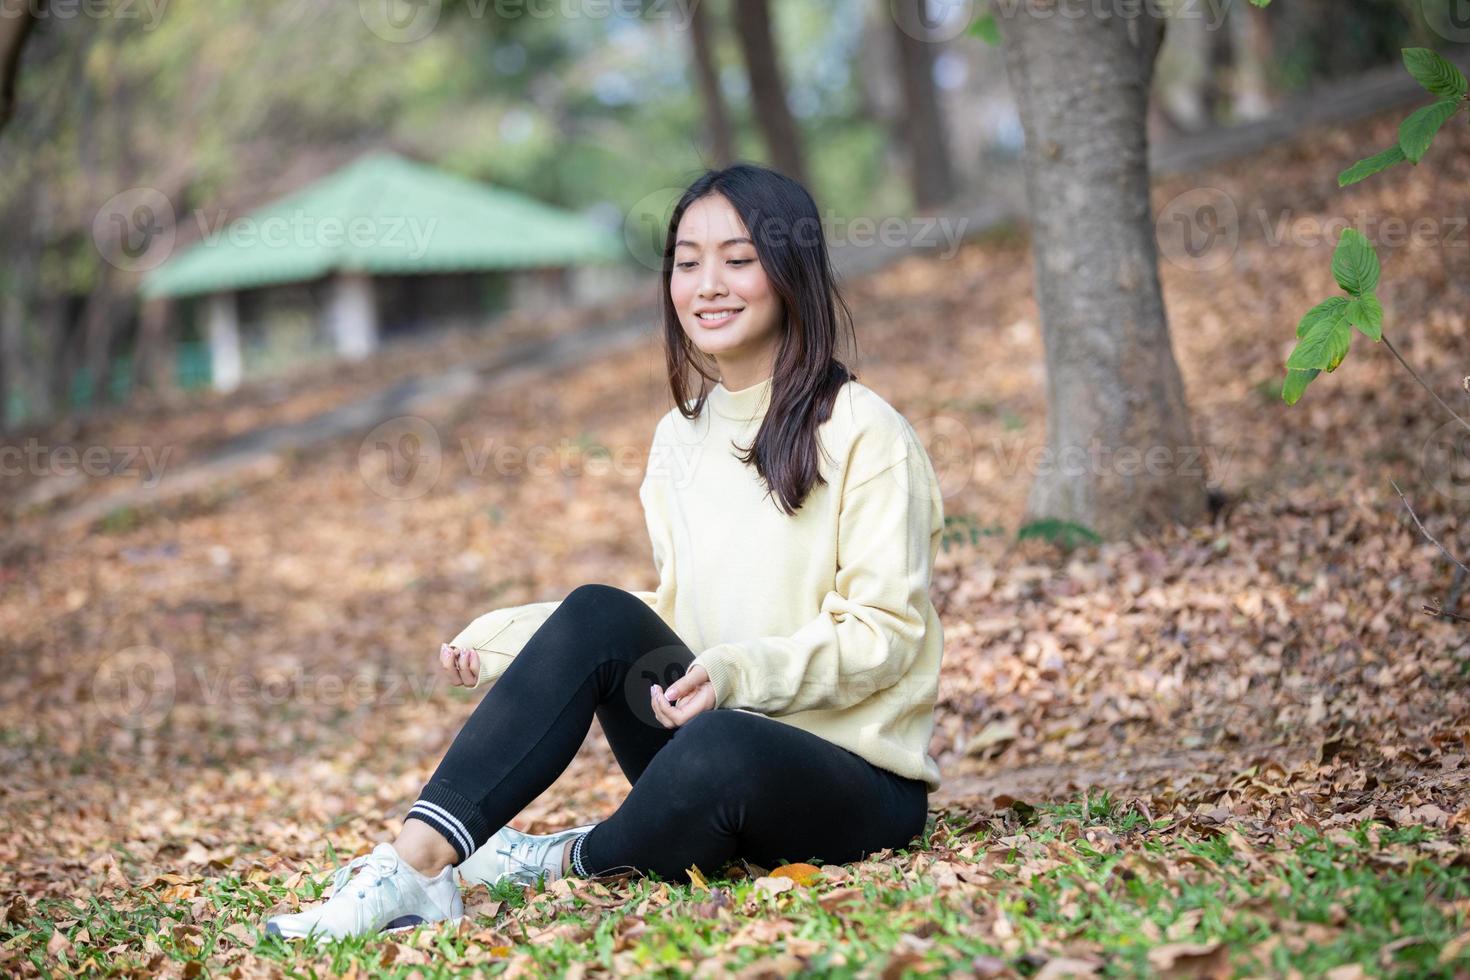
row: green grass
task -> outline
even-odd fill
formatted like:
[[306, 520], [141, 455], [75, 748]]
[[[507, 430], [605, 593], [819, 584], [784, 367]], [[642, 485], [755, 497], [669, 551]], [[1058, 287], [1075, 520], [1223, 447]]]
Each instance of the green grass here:
[[[224, 973], [243, 961], [273, 961], [292, 976], [318, 976], [350, 970], [386, 976], [500, 973], [516, 958], [540, 971], [560, 972], [577, 963], [623, 973], [687, 976], [705, 957], [722, 956], [730, 969], [797, 952], [804, 975], [847, 976], [884, 967], [893, 955], [910, 957], [901, 974], [919, 976], [914, 964], [969, 971], [976, 957], [998, 958], [1024, 977], [1035, 974], [1054, 955], [1088, 956], [1110, 977], [1152, 973], [1149, 951], [1165, 943], [1223, 943], [1235, 975], [1318, 974], [1354, 962], [1371, 974], [1445, 976], [1470, 966], [1470, 958], [1454, 949], [1442, 964], [1441, 951], [1468, 928], [1470, 872], [1447, 857], [1459, 852], [1434, 829], [1367, 823], [1326, 833], [1303, 825], [1256, 836], [1244, 825], [1199, 832], [1186, 819], [1154, 819], [1105, 795], [1060, 805], [1015, 805], [966, 834], [932, 822], [920, 844], [885, 861], [846, 866], [854, 877], [763, 896], [749, 878], [711, 878], [709, 886], [730, 896], [724, 912], [710, 909], [711, 891], [648, 879], [612, 883], [599, 908], [579, 893], [503, 885], [490, 896], [504, 903], [493, 919], [481, 914], [462, 930], [425, 927], [395, 939], [359, 938], [311, 947], [260, 935], [256, 923], [288, 901], [286, 878], [263, 873], [205, 875], [198, 883], [140, 885], [113, 899], [40, 900], [0, 927], [0, 951], [23, 959], [7, 963], [51, 975], [61, 964], [46, 951], [57, 929], [70, 941], [67, 971], [156, 970], [168, 959]], [[293, 891], [304, 905], [321, 898], [331, 877], [329, 859], [319, 872], [300, 877]], [[750, 945], [730, 947], [731, 938], [763, 919], [790, 923]], [[584, 933], [525, 940], [539, 929], [576, 923]], [[843, 888], [859, 889], [849, 904], [823, 908], [823, 897]], [[955, 868], [966, 869], [976, 880], [954, 880]], [[165, 899], [171, 885], [188, 893]]]

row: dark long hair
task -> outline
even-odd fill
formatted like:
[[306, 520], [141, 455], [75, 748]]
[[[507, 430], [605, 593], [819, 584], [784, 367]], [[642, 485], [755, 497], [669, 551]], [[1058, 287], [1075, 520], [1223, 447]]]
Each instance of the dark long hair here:
[[687, 208], [703, 197], [719, 194], [729, 201], [748, 229], [760, 262], [781, 303], [782, 313], [768, 410], [750, 447], [741, 447], [741, 462], [755, 467], [783, 511], [790, 516], [798, 510], [815, 483], [826, 483], [819, 470], [817, 428], [829, 418], [840, 387], [858, 376], [835, 356], [840, 308], [856, 350], [851, 313], [837, 287], [816, 204], [801, 183], [774, 170], [742, 162], [723, 169], [705, 171], [683, 192], [670, 217], [663, 258], [662, 300], [666, 362], [671, 392], [682, 416], [693, 421], [703, 410], [710, 386], [701, 381], [698, 401], [691, 406], [689, 367], [707, 382], [715, 382], [714, 360], [694, 346], [682, 328], [670, 292], [678, 227]]

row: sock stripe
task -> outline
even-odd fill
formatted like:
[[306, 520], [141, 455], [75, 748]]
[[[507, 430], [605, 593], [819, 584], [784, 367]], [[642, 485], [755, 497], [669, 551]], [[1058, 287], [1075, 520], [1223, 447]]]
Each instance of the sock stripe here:
[[423, 813], [428, 813], [440, 818], [440, 822], [447, 825], [466, 852], [473, 851], [475, 847], [475, 841], [465, 826], [465, 822], [440, 805], [430, 802], [426, 799], [421, 799], [413, 805], [413, 809]]
[[473, 839], [464, 824], [457, 818], [442, 807], [426, 800], [419, 800], [409, 809], [409, 815], [420, 817], [443, 830], [448, 831], [452, 841], [461, 852], [462, 860], [467, 859], [474, 850]]
[[428, 823], [432, 827], [451, 844], [458, 856], [456, 864], [466, 859], [463, 848], [462, 840], [452, 826], [445, 822], [443, 818], [425, 809], [410, 810], [408, 817]]
[[583, 844], [590, 830], [577, 836], [573, 845], [571, 859], [572, 871], [578, 876], [585, 879], [592, 877], [584, 865], [582, 859]]

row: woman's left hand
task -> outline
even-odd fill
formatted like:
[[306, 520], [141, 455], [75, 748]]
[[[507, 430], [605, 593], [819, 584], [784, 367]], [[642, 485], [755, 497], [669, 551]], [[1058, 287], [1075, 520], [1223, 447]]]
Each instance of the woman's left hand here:
[[703, 665], [692, 665], [686, 673], [666, 689], [653, 684], [650, 691], [654, 714], [665, 728], [675, 728], [681, 726], [700, 713], [714, 708], [716, 699], [713, 686]]

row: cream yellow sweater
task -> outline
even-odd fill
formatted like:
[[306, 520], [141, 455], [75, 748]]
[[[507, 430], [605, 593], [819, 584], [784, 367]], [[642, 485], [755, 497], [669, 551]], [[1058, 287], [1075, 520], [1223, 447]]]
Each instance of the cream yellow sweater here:
[[[819, 735], [881, 767], [940, 788], [940, 769], [927, 751], [932, 729], [944, 635], [928, 589], [944, 523], [941, 491], [928, 455], [910, 423], [874, 391], [852, 380], [839, 391], [831, 418], [820, 426], [819, 468], [828, 483], [815, 485], [794, 517], [780, 511], [752, 466], [740, 464], [733, 444], [748, 448], [769, 403], [769, 380], [735, 392], [716, 384], [700, 417], [690, 422], [672, 408], [657, 425], [640, 493], [659, 579], [657, 590], [635, 592], [684, 640], [710, 675], [718, 707], [750, 711]], [[494, 681], [559, 604], [554, 601], [497, 609], [474, 620], [450, 642], [480, 652], [479, 687]]]

